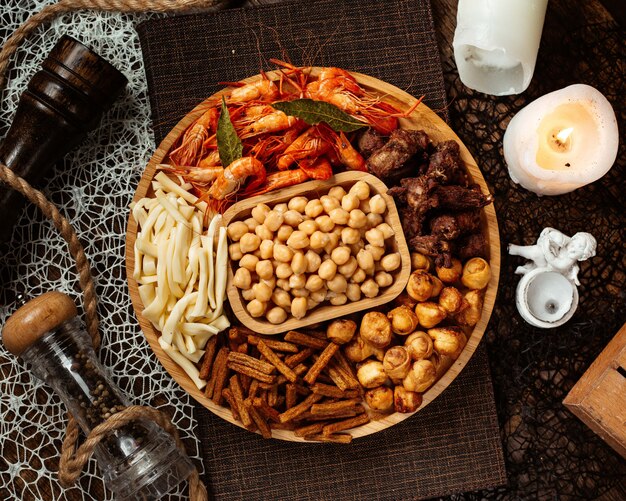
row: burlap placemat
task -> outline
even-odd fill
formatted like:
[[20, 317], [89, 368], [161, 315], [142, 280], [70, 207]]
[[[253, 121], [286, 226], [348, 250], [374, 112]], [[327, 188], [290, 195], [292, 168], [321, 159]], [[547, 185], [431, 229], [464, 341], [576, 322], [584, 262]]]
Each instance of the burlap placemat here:
[[[252, 9], [236, 9], [207, 14], [148, 21], [138, 27], [146, 64], [156, 141], [160, 142], [177, 121], [196, 104], [220, 88], [215, 82], [237, 80], [269, 68], [267, 61], [270, 57], [289, 58], [296, 64], [333, 65], [373, 75], [417, 95], [426, 94], [425, 103], [445, 117], [445, 93], [429, 2], [424, 0], [342, 2], [324, 0], [312, 2], [293, 2]], [[385, 431], [359, 439], [349, 446], [321, 445], [268, 441], [225, 422], [198, 405], [199, 435], [203, 443], [209, 486], [214, 498], [246, 500], [267, 499], [419, 499], [500, 485], [506, 482], [500, 439], [487, 358], [481, 345], [463, 372], [437, 400], [415, 416]]]

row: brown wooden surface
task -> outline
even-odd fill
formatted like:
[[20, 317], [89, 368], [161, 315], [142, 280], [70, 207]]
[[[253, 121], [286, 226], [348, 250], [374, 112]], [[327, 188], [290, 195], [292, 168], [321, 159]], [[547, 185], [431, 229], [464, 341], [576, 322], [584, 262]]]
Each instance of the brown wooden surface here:
[[[488, 205], [482, 212], [483, 231], [489, 243], [490, 261], [492, 276], [486, 291], [481, 319], [469, 337], [467, 344], [460, 356], [447, 371], [423, 396], [423, 402], [417, 413], [435, 399], [456, 377], [466, 365], [482, 338], [495, 303], [500, 267], [500, 242], [497, 219], [493, 205]], [[137, 225], [131, 214], [127, 228], [126, 265], [131, 299], [142, 329], [151, 347], [167, 371], [191, 396], [213, 413], [238, 426], [243, 427], [239, 422], [234, 420], [229, 410], [215, 404], [204, 396], [187, 375], [164, 351], [158, 343], [159, 333], [142, 314], [144, 308], [139, 295], [137, 282], [133, 279], [134, 259], [134, 243], [137, 231]], [[473, 180], [485, 193], [489, 191], [481, 172], [474, 159], [458, 137], [436, 113], [422, 104], [407, 118], [400, 118], [402, 128], [417, 128], [425, 130], [435, 143], [447, 140], [454, 140], [459, 142], [461, 157]], [[152, 179], [156, 172], [156, 166], [162, 162], [177, 139], [206, 109], [206, 104], [201, 103], [178, 123], [158, 147], [150, 160], [140, 181], [133, 200], [137, 201], [150, 193]], [[367, 89], [380, 95], [383, 99], [401, 110], [407, 110], [415, 103], [416, 98], [387, 83], [366, 75], [353, 73], [358, 82]], [[414, 414], [395, 413], [382, 419], [368, 423], [349, 431], [355, 437], [364, 436], [384, 429], [404, 420]], [[292, 441], [306, 441], [287, 430], [273, 430], [272, 437]], [[269, 78], [278, 78], [277, 72], [268, 72]], [[252, 81], [261, 77], [257, 75], [243, 81]], [[212, 97], [220, 96], [229, 90], [225, 89]], [[314, 69], [313, 75], [319, 70]]]
[[568, 408], [626, 459], [626, 378], [621, 370], [626, 372], [626, 323], [589, 368], [565, 398], [564, 403]]
[[241, 291], [230, 284], [238, 266], [233, 261], [229, 261], [229, 284], [226, 289], [232, 311], [244, 325], [261, 334], [276, 334], [301, 328], [335, 318], [340, 317], [388, 303], [394, 299], [404, 290], [411, 271], [410, 255], [394, 200], [387, 193], [387, 188], [381, 180], [370, 174], [358, 171], [348, 171], [334, 176], [327, 181], [312, 181], [241, 201], [225, 212], [223, 224], [228, 225], [231, 221], [247, 219], [255, 206], [263, 202], [272, 207], [278, 203], [287, 202], [295, 196], [319, 197], [327, 192], [332, 186], [342, 186], [348, 191], [353, 184], [360, 180], [367, 182], [371, 188], [372, 195], [379, 194], [384, 198], [388, 209], [385, 215], [385, 220], [395, 232], [394, 240], [388, 252], [399, 252], [401, 257], [401, 267], [393, 273], [394, 281], [392, 285], [380, 291], [380, 295], [370, 299], [365, 297], [358, 301], [339, 306], [321, 305], [307, 313], [305, 317], [299, 320], [291, 316], [284, 322], [275, 326], [263, 318], [253, 318], [247, 311], [245, 307], [246, 302], [241, 295]]

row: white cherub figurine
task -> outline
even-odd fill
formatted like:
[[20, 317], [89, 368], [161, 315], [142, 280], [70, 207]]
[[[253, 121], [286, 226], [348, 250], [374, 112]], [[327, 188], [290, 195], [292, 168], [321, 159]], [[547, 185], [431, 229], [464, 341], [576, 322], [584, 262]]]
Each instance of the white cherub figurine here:
[[581, 285], [577, 277], [579, 269], [577, 261], [583, 261], [594, 256], [597, 244], [595, 239], [591, 234], [584, 232], [575, 233], [571, 238], [554, 228], [546, 227], [540, 234], [536, 245], [524, 246], [509, 244], [508, 249], [509, 254], [521, 256], [532, 261], [523, 266], [519, 266], [515, 272], [519, 274], [525, 274], [536, 268], [547, 267], [562, 274], [572, 281], [577, 285]]

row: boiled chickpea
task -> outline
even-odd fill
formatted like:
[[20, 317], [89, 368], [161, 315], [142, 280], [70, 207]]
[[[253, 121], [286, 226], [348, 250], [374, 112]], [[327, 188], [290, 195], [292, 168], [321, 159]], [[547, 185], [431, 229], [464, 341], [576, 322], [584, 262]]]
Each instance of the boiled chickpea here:
[[344, 276], [340, 274], [336, 274], [334, 277], [326, 282], [328, 289], [334, 292], [339, 293], [345, 293], [347, 289], [347, 281]]
[[316, 301], [312, 299], [310, 295], [306, 298], [307, 300], [307, 310], [311, 310], [318, 306], [321, 303], [318, 301]]
[[350, 250], [347, 246], [342, 246], [336, 248], [332, 250], [331, 257], [334, 262], [339, 266], [346, 264], [350, 258]]
[[378, 286], [382, 288], [382, 287], [386, 287], [390, 286], [393, 282], [393, 276], [388, 273], [383, 271], [379, 271], [375, 276], [375, 280]]
[[237, 221], [232, 223], [228, 226], [227, 233], [230, 239], [234, 242], [239, 241], [241, 237], [249, 231], [247, 225], [242, 221]]
[[311, 299], [319, 303], [323, 302], [325, 300], [327, 291], [326, 287], [322, 287], [322, 288], [316, 291], [311, 291], [309, 297]]
[[350, 227], [347, 227], [342, 229], [341, 237], [341, 241], [345, 244], [349, 245], [352, 244], [356, 244], [360, 239], [360, 234], [358, 230]]
[[285, 203], [279, 203], [273, 207], [273, 210], [282, 214], [284, 214], [288, 209], [288, 205]]
[[244, 300], [249, 301], [255, 299], [255, 293], [253, 288], [252, 287], [248, 289], [246, 289], [241, 291], [241, 294]]
[[280, 263], [275, 269], [275, 274], [277, 278], [287, 279], [288, 278], [293, 274], [293, 271], [289, 263]]
[[231, 260], [236, 261], [240, 260], [243, 256], [243, 252], [241, 251], [240, 244], [241, 243], [237, 242], [232, 244], [228, 247], [229, 251], [229, 255]]
[[365, 214], [359, 209], [355, 209], [350, 211], [348, 224], [349, 227], [358, 229], [366, 226], [367, 222], [367, 218]]
[[340, 207], [340, 205], [339, 200], [329, 195], [325, 195], [320, 198], [320, 201], [325, 213], [328, 214], [334, 209]]
[[309, 236], [313, 234], [314, 232], [319, 230], [318, 224], [313, 220], [306, 220], [304, 221], [298, 225], [298, 230], [302, 232], [306, 235]]
[[377, 283], [372, 279], [367, 279], [361, 286], [361, 290], [364, 296], [368, 298], [372, 298], [377, 296], [379, 292], [379, 287]]
[[335, 186], [330, 189], [328, 193], [328, 196], [335, 198], [337, 201], [341, 202], [342, 198], [346, 195], [346, 192], [344, 188], [340, 186]]
[[363, 213], [367, 215], [370, 213], [369, 200], [365, 199], [367, 200], [361, 200], [360, 205], [359, 203], [359, 208]]
[[290, 289], [288, 280], [280, 278], [276, 280], [276, 286], [284, 291], [288, 292], [292, 289]]
[[270, 207], [265, 204], [261, 203], [254, 207], [251, 212], [251, 216], [260, 224], [263, 224], [267, 215], [271, 211]]
[[254, 291], [255, 295], [255, 299], [265, 303], [269, 301], [273, 292], [271, 288], [266, 284], [262, 283], [258, 283], [252, 287]]
[[349, 220], [349, 212], [340, 207], [339, 207], [332, 210], [329, 214], [331, 221], [336, 225], [346, 225]]
[[358, 267], [357, 259], [353, 256], [350, 256], [348, 260], [345, 264], [338, 266], [338, 270], [344, 277], [349, 278], [354, 274]]
[[303, 249], [309, 246], [310, 242], [308, 235], [302, 231], [298, 230], [293, 232], [287, 240], [287, 245], [292, 249]]
[[290, 263], [294, 255], [294, 251], [289, 246], [281, 244], [275, 244], [273, 248], [273, 255], [274, 259], [282, 263]]
[[319, 275], [315, 274], [310, 274], [306, 280], [305, 288], [310, 291], [313, 292], [321, 290], [325, 285], [324, 281]]
[[384, 237], [382, 231], [376, 228], [368, 230], [365, 234], [365, 238], [371, 245], [379, 247], [384, 247]]
[[273, 232], [264, 224], [260, 224], [254, 230], [256, 235], [262, 240], [273, 240], [274, 236]]
[[374, 259], [374, 261], [378, 262], [385, 254], [385, 248], [383, 247], [379, 247], [369, 244], [365, 245], [365, 249], [369, 251], [372, 255]]
[[244, 268], [250, 271], [251, 272], [255, 271], [256, 264], [259, 262], [259, 258], [251, 254], [245, 254], [241, 259], [239, 262], [239, 267]]
[[304, 253], [300, 251], [295, 252], [291, 262], [291, 267], [295, 275], [300, 275], [306, 272], [307, 268], [307, 262]]
[[337, 271], [337, 266], [331, 259], [327, 259], [321, 263], [319, 268], [318, 273], [321, 278], [325, 280], [331, 280], [335, 275]]
[[377, 194], [370, 198], [370, 209], [372, 213], [377, 214], [383, 214], [386, 209], [386, 203], [384, 199], [381, 194]]
[[249, 270], [245, 268], [238, 268], [235, 273], [233, 280], [233, 285], [238, 288], [243, 289], [249, 289], [251, 286], [252, 278]]
[[241, 252], [244, 254], [253, 252], [258, 249], [261, 242], [261, 238], [255, 234], [247, 233], [241, 237], [239, 243]]
[[254, 232], [255, 228], [260, 224], [253, 218], [251, 217], [243, 221], [247, 225], [249, 233], [250, 232]]
[[278, 240], [282, 242], [286, 242], [292, 234], [294, 230], [291, 226], [284, 224], [279, 228], [277, 233], [276, 235]]
[[369, 228], [374, 228], [376, 227], [384, 221], [382, 216], [379, 214], [372, 213], [368, 213], [366, 216], [367, 222], [366, 226]]
[[360, 199], [354, 194], [349, 193], [342, 198], [341, 204], [342, 208], [348, 212], [358, 208], [360, 203]]
[[369, 198], [370, 194], [370, 187], [365, 181], [359, 181], [350, 188], [349, 193], [357, 196], [361, 200], [365, 200]]
[[316, 273], [319, 268], [322, 262], [320, 256], [312, 250], [309, 250], [305, 253], [305, 257], [307, 261], [307, 273]]
[[401, 264], [401, 258], [399, 253], [394, 253], [384, 256], [381, 260], [381, 266], [383, 270], [388, 272], [393, 271], [399, 268]]
[[299, 319], [303, 318], [306, 314], [307, 310], [307, 299], [304, 297], [297, 297], [292, 300], [291, 306], [291, 313], [295, 318]]
[[357, 283], [361, 283], [364, 282], [367, 277], [367, 276], [366, 272], [362, 269], [361, 268], [357, 268], [350, 278], [351, 282]]
[[308, 202], [307, 198], [302, 196], [298, 196], [291, 199], [288, 203], [288, 210], [294, 210], [298, 212], [303, 214], [305, 212], [305, 208]]
[[355, 256], [362, 250], [364, 250], [365, 246], [365, 243], [361, 239], [355, 244], [348, 245], [351, 251], [351, 254]]
[[259, 257], [264, 260], [265, 260], [269, 259], [273, 257], [273, 250], [274, 242], [271, 240], [263, 240], [260, 245], [259, 247], [260, 255]]
[[304, 220], [302, 215], [300, 212], [293, 210], [288, 210], [284, 215], [284, 222], [292, 227], [296, 227]]
[[279, 324], [284, 322], [287, 318], [287, 314], [283, 308], [277, 307], [272, 308], [266, 313], [266, 318], [270, 323], [275, 324]]
[[359, 267], [367, 273], [369, 274], [373, 273], [374, 269], [374, 259], [372, 255], [369, 251], [363, 249], [358, 252], [356, 257]]
[[256, 318], [262, 316], [265, 312], [267, 305], [267, 303], [262, 302], [256, 299], [254, 299], [248, 303], [246, 307], [247, 310], [251, 316]]
[[311, 218], [315, 218], [324, 212], [323, 207], [319, 199], [314, 199], [307, 202], [304, 213]]
[[384, 240], [391, 237], [396, 234], [395, 233], [395, 232], [391, 226], [387, 223], [382, 223], [380, 224], [375, 227], [383, 233]]
[[327, 295], [327, 300], [329, 300], [331, 304], [336, 306], [343, 305], [347, 302], [348, 299], [346, 295], [342, 293], [337, 293], [330, 291]]
[[281, 289], [277, 289], [273, 291], [271, 298], [272, 302], [282, 308], [291, 309], [291, 297], [289, 293]]
[[277, 280], [275, 276], [273, 276], [268, 279], [266, 279], [260, 278], [259, 283], [262, 283], [268, 286], [272, 291], [275, 289]]
[[345, 293], [348, 299], [353, 302], [355, 301], [359, 301], [361, 298], [361, 290], [359, 285], [355, 283], [352, 283], [348, 284], [347, 289]]
[[310, 293], [309, 289], [303, 288], [299, 288], [301, 289], [293, 289], [291, 290], [291, 294], [295, 297], [300, 297], [304, 298], [309, 297]]
[[262, 260], [258, 261], [256, 265], [255, 270], [260, 279], [270, 279], [274, 274], [274, 268], [270, 260]]
[[316, 218], [315, 221], [319, 227], [320, 231], [326, 232], [330, 232], [334, 229], [335, 225], [335, 224], [330, 217], [331, 216], [325, 215], [321, 215]]
[[269, 230], [273, 232], [277, 230], [283, 224], [284, 220], [284, 215], [276, 210], [272, 210], [268, 212], [263, 223]]
[[295, 289], [304, 288], [306, 283], [306, 279], [305, 275], [294, 275], [296, 274], [289, 276], [289, 284], [292, 289]]
[[318, 230], [313, 233], [310, 237], [310, 247], [315, 250], [324, 248], [328, 244], [329, 240], [328, 234]]
[[329, 239], [328, 242], [324, 248], [324, 251], [328, 254], [329, 254], [337, 247], [340, 237], [340, 233], [339, 233], [332, 232], [327, 234]]

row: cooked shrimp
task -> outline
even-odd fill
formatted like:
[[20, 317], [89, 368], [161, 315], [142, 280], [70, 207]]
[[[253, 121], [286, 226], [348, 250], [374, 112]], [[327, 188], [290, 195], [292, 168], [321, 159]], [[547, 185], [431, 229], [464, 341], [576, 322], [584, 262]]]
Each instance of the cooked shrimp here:
[[279, 90], [277, 85], [263, 74], [263, 78], [254, 82], [245, 84], [244, 85], [233, 90], [227, 102], [232, 103], [247, 102], [257, 100], [267, 102], [272, 102], [279, 97]]
[[232, 193], [237, 191], [250, 176], [253, 180], [248, 189], [254, 189], [264, 183], [266, 178], [266, 172], [262, 163], [257, 159], [250, 156], [237, 159], [224, 169], [217, 177], [208, 192], [208, 197], [218, 200], [222, 200]]
[[170, 152], [170, 158], [175, 164], [186, 166], [194, 166], [204, 154], [204, 143], [209, 137], [209, 131], [217, 131], [217, 124], [219, 116], [219, 110], [214, 107], [208, 110], [185, 131], [180, 146]]
[[306, 173], [309, 179], [323, 180], [327, 180], [331, 178], [333, 174], [332, 166], [326, 157], [320, 157], [314, 160], [303, 160], [299, 162], [299, 168]]
[[271, 173], [272, 174], [267, 175], [265, 182], [254, 190], [245, 189], [244, 194], [247, 196], [254, 196], [267, 193], [274, 190], [302, 183], [310, 179], [306, 172], [300, 169], [295, 169]]
[[277, 164], [279, 170], [287, 170], [295, 161], [309, 157], [317, 157], [325, 153], [331, 147], [330, 143], [321, 137], [317, 128], [314, 126], [308, 129], [289, 145], [284, 152], [279, 158]]
[[273, 111], [273, 112], [257, 118], [249, 125], [242, 129], [240, 137], [243, 139], [255, 136], [260, 134], [277, 132], [288, 129], [296, 124], [297, 118], [287, 115], [281, 111]]

